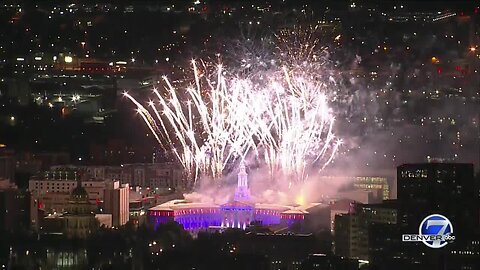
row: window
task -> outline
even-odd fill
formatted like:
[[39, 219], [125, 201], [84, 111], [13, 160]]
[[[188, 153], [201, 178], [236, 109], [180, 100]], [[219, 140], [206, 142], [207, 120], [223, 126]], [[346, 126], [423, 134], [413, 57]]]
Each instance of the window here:
[[401, 171], [401, 177], [404, 178], [427, 178], [428, 176], [428, 171], [425, 169], [418, 169], [416, 170], [405, 170]]

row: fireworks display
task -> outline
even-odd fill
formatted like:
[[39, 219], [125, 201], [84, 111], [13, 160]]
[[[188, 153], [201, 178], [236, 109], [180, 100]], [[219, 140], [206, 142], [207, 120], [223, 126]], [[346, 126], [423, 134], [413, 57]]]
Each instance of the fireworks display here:
[[[272, 179], [287, 179], [288, 183], [305, 181], [311, 169], [321, 170], [333, 160], [342, 141], [334, 135], [334, 116], [328, 103], [333, 99], [331, 90], [327, 85], [325, 75], [319, 68], [324, 65], [322, 55], [324, 48], [316, 48], [317, 40], [311, 37], [316, 28], [312, 28], [307, 31], [297, 31], [293, 38], [288, 32], [278, 35], [279, 44], [290, 44], [290, 46], [280, 46], [276, 44], [271, 54], [266, 54], [271, 60], [264, 58], [256, 59], [245, 57], [239, 61], [243, 67], [240, 72], [235, 69], [229, 70], [218, 64], [213, 69], [204, 63], [192, 62], [193, 79], [191, 85], [178, 87], [165, 76], [160, 87], [153, 89], [155, 99], [143, 105], [125, 91], [125, 95], [137, 106], [137, 111], [160, 144], [166, 149], [171, 149], [188, 173], [196, 179], [200, 176], [208, 176], [219, 180], [227, 167], [241, 160], [248, 159], [267, 166]], [[265, 69], [264, 61], [270, 62], [269, 66]]]
[[137, 106], [138, 112], [159, 143], [174, 146], [173, 152], [189, 173], [196, 175], [209, 175], [218, 178], [228, 164], [250, 156], [264, 160], [269, 167], [272, 175], [279, 173], [291, 177], [291, 181], [301, 181], [305, 179], [305, 170], [307, 166], [315, 164], [321, 169], [331, 162], [341, 142], [333, 133], [334, 118], [328, 104], [327, 96], [321, 92], [322, 88], [304, 78], [297, 78], [285, 69], [283, 78], [272, 78], [269, 84], [262, 88], [256, 88], [252, 81], [235, 77], [227, 77], [222, 65], [217, 66], [215, 76], [209, 76], [193, 62], [194, 85], [185, 89], [177, 89], [164, 77], [165, 90], [153, 89], [156, 99], [144, 106], [127, 93], [124, 94]]

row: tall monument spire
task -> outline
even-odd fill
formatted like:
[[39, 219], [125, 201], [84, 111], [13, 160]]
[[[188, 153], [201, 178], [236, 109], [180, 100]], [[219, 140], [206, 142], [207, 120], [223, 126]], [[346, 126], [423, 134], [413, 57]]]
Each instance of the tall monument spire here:
[[248, 175], [246, 171], [246, 169], [244, 161], [242, 160], [239, 167], [239, 171], [237, 177], [237, 187], [235, 192], [234, 199], [237, 201], [249, 201], [251, 200], [250, 193], [248, 186]]
[[248, 187], [248, 174], [246, 173], [246, 169], [244, 161], [243, 161], [240, 163], [239, 172], [237, 176], [238, 181], [237, 186], [238, 187], [244, 187], [242, 186]]

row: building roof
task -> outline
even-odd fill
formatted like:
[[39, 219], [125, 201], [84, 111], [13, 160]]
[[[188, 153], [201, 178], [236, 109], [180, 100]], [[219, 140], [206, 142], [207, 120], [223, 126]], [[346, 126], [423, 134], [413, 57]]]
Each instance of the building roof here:
[[88, 194], [86, 190], [81, 186], [76, 186], [78, 187], [74, 188], [71, 194], [74, 196], [88, 196]]
[[217, 205], [213, 203], [186, 203], [182, 204], [178, 204], [173, 206], [173, 210], [191, 209], [196, 208], [196, 209], [203, 208], [219, 208], [219, 205]]
[[256, 204], [255, 205], [255, 209], [260, 209], [275, 210], [284, 211], [290, 209], [291, 207], [286, 205], [274, 204], [270, 204], [258, 203]]
[[185, 200], [181, 199], [175, 199], [170, 201], [169, 201], [159, 205], [158, 205], [148, 209], [151, 211], [169, 211], [185, 209], [194, 208], [217, 208], [220, 206], [213, 203], [197, 203], [189, 202]]
[[89, 196], [88, 195], [87, 191], [79, 184], [77, 187], [72, 190], [71, 195], [71, 200], [76, 202], [77, 203], [88, 203]]
[[152, 211], [169, 211], [189, 209], [212, 208], [218, 208], [226, 206], [250, 206], [257, 210], [272, 210], [287, 214], [308, 214], [311, 209], [318, 207], [327, 207], [327, 205], [318, 203], [311, 203], [303, 205], [295, 206], [284, 205], [278, 204], [264, 204], [260, 203], [254, 204], [250, 204], [242, 202], [234, 201], [229, 202], [221, 205], [210, 202], [190, 202], [183, 199], [175, 199], [153, 207], [152, 207], [147, 210]]
[[356, 201], [347, 199], [340, 199], [330, 204], [332, 210], [346, 210], [350, 209], [352, 204], [357, 203]]
[[310, 212], [313, 208], [317, 208], [317, 207], [321, 208], [326, 207], [328, 206], [326, 204], [318, 203], [307, 203], [305, 204], [296, 206], [295, 209], [302, 210], [300, 211]]
[[308, 214], [308, 212], [304, 210], [296, 209], [292, 209], [285, 211], [280, 214]]
[[233, 207], [244, 206], [248, 206], [253, 207], [254, 205], [254, 203], [243, 201], [236, 200], [232, 201], [225, 203], [220, 206], [225, 207]]

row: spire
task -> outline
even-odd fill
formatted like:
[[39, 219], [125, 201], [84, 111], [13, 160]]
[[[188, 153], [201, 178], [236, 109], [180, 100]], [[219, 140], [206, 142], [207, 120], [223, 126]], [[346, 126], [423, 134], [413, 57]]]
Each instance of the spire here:
[[82, 187], [82, 183], [83, 171], [80, 170], [72, 172], [74, 173], [74, 177], [76, 178], [77, 186], [78, 187]]
[[240, 164], [238, 176], [237, 174], [237, 186], [238, 188], [243, 187], [248, 187], [248, 174], [246, 173], [246, 169], [244, 161], [242, 160]]
[[239, 167], [239, 171], [237, 177], [237, 187], [235, 193], [235, 200], [240, 201], [249, 201], [251, 200], [250, 196], [250, 192], [248, 186], [248, 175], [246, 171], [246, 167], [244, 161], [242, 160]]

